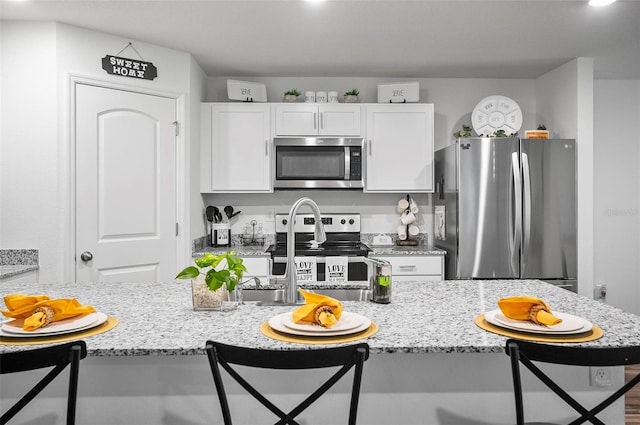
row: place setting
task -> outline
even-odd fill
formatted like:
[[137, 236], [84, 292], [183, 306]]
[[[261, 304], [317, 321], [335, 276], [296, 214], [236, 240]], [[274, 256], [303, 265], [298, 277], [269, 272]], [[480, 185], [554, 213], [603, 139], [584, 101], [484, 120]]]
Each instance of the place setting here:
[[11, 294], [3, 297], [7, 310], [0, 310], [4, 317], [0, 323], [0, 344], [7, 345], [30, 345], [71, 341], [99, 334], [112, 329], [119, 323], [117, 319], [102, 312], [89, 305], [84, 305], [74, 298], [65, 298], [53, 299], [45, 295]]
[[344, 311], [343, 307], [340, 301], [330, 297], [299, 289], [305, 300], [305, 304], [292, 311], [276, 315], [261, 325], [260, 330], [267, 337], [282, 341], [309, 344], [316, 344], [339, 343], [355, 341], [374, 335], [378, 330], [378, 325], [366, 317], [357, 313]]
[[526, 340], [544, 342], [584, 342], [596, 340], [603, 336], [603, 332], [601, 328], [584, 318], [563, 312], [553, 311], [545, 301], [532, 296], [517, 296], [498, 299], [498, 309], [492, 310], [476, 317], [474, 321], [480, 328], [499, 335]]

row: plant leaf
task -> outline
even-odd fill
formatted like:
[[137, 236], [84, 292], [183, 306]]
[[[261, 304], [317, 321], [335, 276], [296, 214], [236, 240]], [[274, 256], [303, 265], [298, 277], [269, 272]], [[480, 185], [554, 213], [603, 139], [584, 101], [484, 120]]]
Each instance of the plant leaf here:
[[199, 270], [197, 267], [193, 266], [189, 266], [180, 272], [176, 277], [176, 279], [191, 279], [197, 277], [199, 274]]

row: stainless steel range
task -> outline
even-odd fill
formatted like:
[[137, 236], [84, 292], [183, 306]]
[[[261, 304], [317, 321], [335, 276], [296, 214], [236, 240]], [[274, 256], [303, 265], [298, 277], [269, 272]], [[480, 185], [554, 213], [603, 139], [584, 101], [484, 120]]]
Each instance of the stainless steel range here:
[[[368, 246], [360, 241], [360, 214], [354, 213], [346, 213], [326, 214], [321, 215], [327, 238], [326, 242], [318, 246], [313, 244], [315, 219], [313, 214], [297, 214], [294, 227], [296, 234], [295, 256], [300, 257], [315, 257], [316, 261], [317, 281], [326, 281], [325, 270], [326, 257], [336, 256], [347, 257], [348, 265], [348, 281], [368, 281], [368, 266], [364, 259], [371, 250]], [[287, 255], [286, 247], [288, 214], [276, 214], [275, 219], [276, 242], [267, 249], [271, 256], [273, 266], [272, 275], [283, 275], [286, 267]]]

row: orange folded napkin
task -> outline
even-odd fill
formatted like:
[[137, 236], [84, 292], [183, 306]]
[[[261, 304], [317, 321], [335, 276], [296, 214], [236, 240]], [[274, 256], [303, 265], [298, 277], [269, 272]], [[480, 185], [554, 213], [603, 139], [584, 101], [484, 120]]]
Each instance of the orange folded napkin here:
[[563, 320], [553, 315], [548, 304], [538, 298], [530, 296], [517, 296], [515, 297], [503, 298], [498, 301], [498, 305], [503, 314], [507, 317], [516, 320], [528, 320], [538, 324], [543, 324], [549, 326], [560, 324]]
[[64, 320], [80, 315], [92, 313], [96, 311], [92, 306], [80, 304], [75, 298], [57, 299], [51, 299], [45, 295], [35, 295], [11, 294], [4, 297], [4, 301], [8, 311], [0, 310], [5, 317], [20, 319], [24, 319], [23, 330], [28, 331], [32, 331], [47, 325], [52, 322]]
[[333, 298], [299, 289], [299, 292], [305, 297], [305, 304], [297, 309], [292, 313], [294, 323], [302, 323], [317, 324], [329, 328], [335, 324], [341, 317], [343, 309], [341, 302]]

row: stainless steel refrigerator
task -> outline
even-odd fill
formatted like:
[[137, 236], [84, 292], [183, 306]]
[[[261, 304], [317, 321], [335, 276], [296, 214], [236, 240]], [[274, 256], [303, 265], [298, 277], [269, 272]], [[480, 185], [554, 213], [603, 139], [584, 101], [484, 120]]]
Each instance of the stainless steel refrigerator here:
[[455, 144], [437, 151], [435, 155], [436, 193], [434, 203], [434, 245], [447, 251], [445, 275], [447, 279], [534, 278], [549, 281], [576, 290], [576, 151], [575, 141], [567, 139], [523, 139], [511, 138], [460, 138]]

